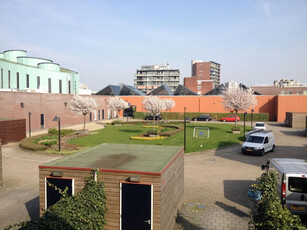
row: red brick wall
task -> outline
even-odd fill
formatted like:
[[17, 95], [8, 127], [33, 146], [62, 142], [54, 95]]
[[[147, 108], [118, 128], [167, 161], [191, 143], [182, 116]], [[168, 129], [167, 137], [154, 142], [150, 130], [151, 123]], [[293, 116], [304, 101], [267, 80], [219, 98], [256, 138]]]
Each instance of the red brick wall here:
[[[17, 119], [26, 119], [26, 128], [28, 132], [28, 120], [29, 118], [28, 113], [31, 112], [31, 130], [41, 130], [40, 119], [41, 114], [45, 115], [45, 128], [57, 127], [57, 122], [52, 121], [55, 116], [59, 116], [61, 119], [61, 126], [65, 127], [66, 125], [81, 124], [83, 123], [83, 115], [79, 115], [72, 112], [69, 110], [70, 102], [74, 95], [60, 94], [27, 93], [25, 92], [0, 92], [0, 118]], [[109, 97], [108, 96], [94, 95], [94, 97], [98, 105], [97, 110], [103, 110], [104, 108], [105, 115], [105, 119], [107, 119], [107, 107], [106, 103]], [[86, 122], [90, 122], [90, 117], [88, 114], [86, 117]], [[24, 103], [24, 108], [19, 104], [22, 102]], [[65, 102], [67, 102], [67, 106], [65, 106]], [[98, 118], [98, 111], [97, 112], [97, 120]]]
[[17, 120], [0, 120], [0, 137], [2, 144], [6, 144], [10, 142], [17, 142], [25, 138], [26, 136], [26, 120], [24, 119], [19, 119]]

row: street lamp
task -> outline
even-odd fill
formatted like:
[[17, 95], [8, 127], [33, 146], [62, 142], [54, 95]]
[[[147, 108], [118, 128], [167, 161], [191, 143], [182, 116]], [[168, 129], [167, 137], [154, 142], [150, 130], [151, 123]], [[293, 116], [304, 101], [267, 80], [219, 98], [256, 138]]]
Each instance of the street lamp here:
[[254, 109], [252, 109], [251, 112], [251, 128], [253, 128], [253, 115]]
[[60, 117], [56, 116], [53, 118], [53, 121], [58, 121], [58, 137], [59, 135], [58, 139], [59, 137], [58, 143], [59, 141], [59, 153], [61, 149], [60, 144], [61, 139], [60, 128]]
[[186, 107], [184, 107], [184, 152], [186, 149]]
[[31, 117], [32, 113], [30, 112], [28, 113], [29, 117], [29, 137], [31, 137]]
[[245, 124], [247, 112], [245, 112], [244, 115], [244, 140], [246, 140], [245, 135]]

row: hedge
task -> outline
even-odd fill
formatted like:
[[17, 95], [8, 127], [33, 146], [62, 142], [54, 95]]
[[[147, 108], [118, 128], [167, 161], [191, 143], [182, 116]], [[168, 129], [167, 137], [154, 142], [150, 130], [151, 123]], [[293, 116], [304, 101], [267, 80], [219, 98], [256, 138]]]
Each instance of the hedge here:
[[251, 220], [250, 224], [257, 230], [262, 230], [285, 229], [289, 230], [293, 229], [301, 230], [306, 229], [301, 222], [298, 216], [292, 214], [286, 207], [282, 206], [281, 202], [278, 196], [277, 190], [277, 186], [276, 173], [263, 173], [258, 184], [252, 185], [251, 188], [252, 191], [260, 191], [262, 197], [260, 201], [256, 205], [254, 209], [251, 214]]
[[[212, 118], [214, 120], [219, 120], [223, 117], [229, 116], [230, 115], [234, 115], [234, 113], [186, 113], [186, 116], [190, 118], [191, 119], [194, 117], [196, 117], [203, 114], [209, 114]], [[269, 114], [267, 113], [253, 113], [253, 121], [269, 121]], [[168, 112], [167, 115], [167, 119], [172, 120], [183, 120], [183, 113], [173, 112]], [[143, 119], [147, 116], [151, 114], [148, 113], [140, 112], [135, 112], [134, 114], [134, 118], [137, 119]], [[239, 116], [241, 121], [243, 121], [244, 117], [244, 113], [238, 113], [238, 117]], [[251, 121], [251, 115], [249, 112], [246, 116], [246, 121]], [[161, 112], [162, 118], [165, 119], [166, 117], [166, 112]]]
[[26, 138], [21, 141], [20, 141], [19, 145], [21, 148], [30, 150], [35, 151], [43, 151], [47, 149], [47, 146], [38, 144], [33, 142], [35, 142], [35, 140], [36, 140], [43, 137], [45, 135], [39, 135], [41, 136], [37, 136]]
[[[65, 229], [69, 230], [82, 229], [101, 229], [103, 230], [106, 223], [106, 218], [105, 218], [107, 210], [106, 202], [106, 198], [104, 190], [104, 182], [99, 182], [94, 180], [93, 174], [92, 177], [86, 179], [84, 188], [75, 196], [71, 196], [65, 195], [65, 190], [60, 192], [64, 196], [56, 203], [47, 210], [40, 219], [32, 221], [24, 222], [9, 227], [6, 229], [14, 229], [18, 227], [23, 230], [39, 230], [43, 229], [54, 230]], [[97, 173], [98, 173], [98, 170], [92, 170]]]
[[[72, 129], [62, 129], [60, 130], [61, 136], [66, 136], [74, 133], [75, 131]], [[58, 129], [54, 128], [49, 128], [48, 130], [48, 134], [53, 135], [58, 135]]]

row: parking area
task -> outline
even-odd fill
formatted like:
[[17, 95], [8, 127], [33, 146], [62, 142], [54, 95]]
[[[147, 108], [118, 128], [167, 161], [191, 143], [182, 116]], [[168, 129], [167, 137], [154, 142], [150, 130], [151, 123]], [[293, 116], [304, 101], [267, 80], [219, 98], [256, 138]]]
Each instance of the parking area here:
[[[242, 155], [240, 145], [236, 145], [219, 149], [190, 154], [185, 155], [185, 188], [184, 205], [178, 217], [177, 224], [174, 229], [178, 230], [183, 229], [187, 230], [192, 229], [248, 229], [249, 213], [247, 191], [250, 185], [254, 183], [261, 174], [260, 166], [265, 163], [270, 157], [287, 157], [307, 159], [307, 137], [303, 136], [303, 131], [292, 129], [277, 123], [269, 123], [269, 129], [273, 130], [276, 140], [276, 151], [273, 153], [267, 153], [264, 157], [256, 156]], [[38, 217], [38, 165], [59, 157], [55, 155], [42, 155], [23, 151], [19, 149], [17, 144], [10, 144], [3, 147], [3, 173], [5, 186], [0, 192], [0, 230], [8, 225]]]
[[278, 157], [286, 157], [307, 159], [307, 137], [303, 136], [303, 131], [292, 129], [276, 123], [269, 123], [268, 128], [273, 131], [276, 139], [276, 151], [265, 154], [265, 156], [259, 156], [243, 155], [241, 152], [241, 145], [236, 145], [220, 149], [190, 154], [185, 156], [185, 203], [177, 220], [176, 230], [183, 229], [187, 230], [194, 229], [228, 229], [248, 229], [249, 215], [250, 210], [247, 192], [250, 185], [256, 182], [256, 178], [260, 177], [262, 172], [260, 166], [265, 163], [269, 158]]

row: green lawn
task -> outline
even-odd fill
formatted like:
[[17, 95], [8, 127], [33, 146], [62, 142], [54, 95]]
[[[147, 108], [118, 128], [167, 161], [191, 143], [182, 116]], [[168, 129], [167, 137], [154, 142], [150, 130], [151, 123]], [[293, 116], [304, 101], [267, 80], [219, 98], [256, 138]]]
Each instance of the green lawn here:
[[[108, 125], [103, 129], [94, 131], [90, 136], [86, 136], [70, 140], [69, 143], [74, 144], [81, 146], [88, 147], [92, 147], [98, 145], [102, 143], [119, 143], [132, 144], [161, 145], [184, 146], [184, 133], [182, 132], [167, 138], [163, 140], [147, 141], [141, 140], [130, 140], [129, 138], [132, 136], [137, 136], [146, 132], [149, 128], [144, 128], [143, 125], [132, 125], [114, 126]], [[241, 130], [241, 134], [233, 134], [230, 129], [235, 125], [231, 124], [216, 124], [212, 123], [200, 124], [193, 124], [187, 123], [187, 139], [186, 141], [187, 145], [186, 152], [194, 152], [211, 149], [233, 144], [238, 143], [243, 140], [243, 130]], [[210, 138], [193, 138], [193, 131], [194, 127], [200, 127], [202, 126], [209, 127], [210, 131]], [[182, 124], [176, 124], [179, 125], [184, 125]]]

